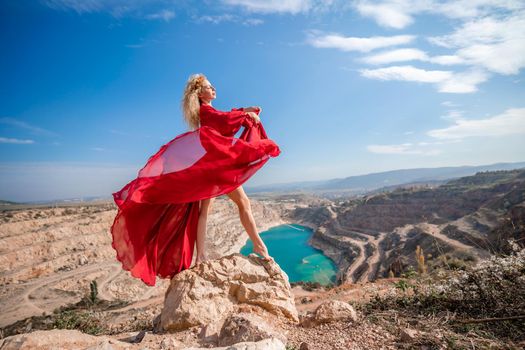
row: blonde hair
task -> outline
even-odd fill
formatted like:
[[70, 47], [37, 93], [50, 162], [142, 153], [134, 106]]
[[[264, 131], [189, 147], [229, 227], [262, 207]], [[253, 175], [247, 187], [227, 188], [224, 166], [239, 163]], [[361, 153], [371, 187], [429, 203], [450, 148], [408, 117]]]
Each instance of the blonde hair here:
[[200, 127], [200, 108], [201, 102], [198, 96], [201, 92], [202, 87], [204, 83], [207, 79], [205, 75], [201, 74], [192, 74], [186, 84], [183, 97], [181, 101], [181, 107], [183, 114], [184, 121], [187, 123], [190, 129], [194, 130]]

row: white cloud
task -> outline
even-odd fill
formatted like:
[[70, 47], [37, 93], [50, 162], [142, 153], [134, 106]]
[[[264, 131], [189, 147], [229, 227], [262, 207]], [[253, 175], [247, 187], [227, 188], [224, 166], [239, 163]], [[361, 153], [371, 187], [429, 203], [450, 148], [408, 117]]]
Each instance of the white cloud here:
[[210, 15], [206, 15], [196, 18], [196, 22], [206, 22], [215, 24], [219, 24], [223, 22], [234, 22], [240, 23], [247, 26], [254, 26], [259, 25], [264, 23], [264, 21], [260, 19], [256, 18], [246, 18], [242, 16], [236, 16], [229, 14], [224, 14], [220, 15], [216, 15], [212, 16]]
[[522, 0], [459, 0], [439, 1], [435, 0], [431, 2], [432, 6], [429, 11], [434, 11], [442, 14], [450, 18], [461, 18], [465, 19], [488, 15], [488, 14], [500, 11], [513, 11], [525, 8]]
[[382, 52], [374, 55], [366, 56], [360, 60], [363, 62], [369, 64], [385, 64], [397, 62], [410, 61], [416, 60], [444, 65], [464, 64], [468, 62], [461, 57], [454, 55], [444, 55], [431, 57], [425, 52], [416, 48], [403, 48]]
[[36, 135], [51, 136], [57, 136], [57, 134], [56, 133], [40, 127], [35, 126], [23, 121], [8, 117], [4, 117], [0, 118], [0, 123], [2, 124], [14, 126], [14, 127], [23, 129], [27, 130], [32, 134]]
[[479, 70], [466, 71], [468, 72], [454, 73], [450, 78], [445, 80], [439, 84], [438, 92], [453, 93], [471, 93], [477, 91], [477, 85], [487, 80], [489, 76], [486, 72]]
[[242, 7], [248, 11], [252, 12], [263, 13], [289, 13], [294, 14], [307, 11], [311, 9], [313, 5], [311, 0], [307, 0], [222, 0], [223, 3], [230, 5], [238, 6]]
[[256, 18], [248, 18], [243, 21], [242, 20], [242, 24], [249, 26], [254, 26], [263, 24], [264, 22], [263, 20]]
[[490, 71], [505, 75], [518, 74], [520, 69], [525, 67], [525, 10], [506, 17], [499, 18], [491, 17], [487, 17], [470, 20], [457, 29], [452, 34], [436, 37], [432, 37], [428, 39], [431, 43], [448, 48], [457, 49], [455, 56], [464, 62], [474, 65], [482, 67]]
[[428, 59], [429, 62], [438, 64], [443, 65], [445, 65], [466, 64], [467, 62], [462, 58], [456, 55], [442, 55], [438, 56], [430, 57]]
[[406, 61], [419, 61], [448, 66], [455, 65], [466, 65], [470, 67], [464, 72], [450, 72], [450, 76], [446, 78], [446, 73], [440, 73], [435, 77], [436, 71], [413, 68], [388, 67], [378, 70], [363, 70], [363, 75], [384, 80], [402, 80], [428, 82], [434, 78], [443, 78], [438, 85], [438, 91], [446, 93], [471, 93], [477, 91], [477, 86], [488, 79], [491, 73], [510, 75], [519, 74], [520, 70], [525, 67], [525, 2], [514, 0], [462, 0], [446, 1], [424, 0], [391, 0], [376, 2], [366, 0], [354, 2], [354, 7], [363, 15], [375, 19], [380, 25], [399, 29], [405, 27], [414, 21], [413, 15], [422, 14], [436, 14], [460, 20], [459, 25], [450, 34], [426, 38], [432, 44], [453, 50], [448, 54], [432, 56], [417, 48], [402, 48], [364, 57], [361, 61], [368, 64], [388, 64]]
[[347, 37], [337, 34], [332, 34], [324, 35], [317, 31], [309, 31], [307, 42], [311, 45], [318, 48], [334, 48], [343, 51], [353, 51], [368, 52], [375, 49], [406, 44], [412, 42], [416, 37], [412, 35], [403, 35], [384, 37], [386, 36], [366, 37]]
[[458, 50], [458, 55], [459, 55], [472, 63], [484, 67], [490, 71], [501, 74], [508, 75], [518, 74], [520, 70], [525, 66], [525, 37], [523, 40], [511, 42], [507, 42], [495, 45], [474, 45]]
[[489, 77], [484, 72], [478, 71], [472, 71], [457, 73], [451, 71], [435, 70], [427, 70], [416, 68], [412, 66], [392, 66], [378, 69], [364, 69], [360, 70], [361, 75], [368, 78], [388, 81], [389, 80], [408, 81], [437, 84], [439, 92], [454, 93], [468, 93], [477, 91], [477, 85], [485, 80]]
[[383, 64], [395, 62], [415, 60], [419, 60], [424, 61], [428, 60], [428, 56], [425, 52], [418, 49], [412, 48], [403, 48], [379, 53], [374, 55], [364, 57], [362, 60], [364, 63], [373, 64]]
[[[418, 148], [414, 144], [410, 143], [403, 143], [405, 144], [389, 145], [368, 145], [367, 150], [372, 153], [381, 154], [387, 154], [410, 155], [437, 155], [441, 153], [441, 151], [436, 149], [429, 150], [425, 150]], [[420, 143], [418, 146], [422, 146], [431, 145], [431, 144]]]
[[449, 110], [447, 114], [440, 117], [443, 119], [448, 120], [455, 120], [459, 119], [463, 116], [464, 112], [459, 110]]
[[159, 9], [160, 6], [164, 6], [167, 2], [160, 0], [147, 1], [137, 0], [43, 0], [43, 3], [49, 7], [56, 10], [73, 10], [79, 14], [92, 13], [107, 13], [116, 18], [121, 18], [129, 16], [152, 20], [162, 20], [167, 22], [173, 18], [175, 14], [171, 9], [163, 8]]
[[372, 18], [381, 26], [399, 29], [403, 28], [412, 23], [413, 19], [409, 10], [405, 8], [401, 3], [396, 4], [394, 3], [390, 3], [374, 4], [367, 1], [357, 2], [356, 9], [363, 16]]
[[429, 83], [440, 83], [452, 78], [453, 73], [449, 71], [442, 71], [438, 70], [430, 71], [417, 68], [410, 66], [392, 66], [390, 67], [375, 69], [365, 69], [361, 70], [362, 76], [373, 79], [384, 80], [396, 80], [411, 81]]
[[431, 146], [447, 144], [456, 143], [461, 142], [461, 140], [445, 140], [447, 141], [442, 141], [424, 142], [418, 142], [417, 145], [420, 146]]
[[198, 22], [207, 22], [215, 24], [220, 24], [218, 23], [224, 22], [233, 21], [235, 17], [233, 15], [229, 14], [225, 14], [221, 15], [217, 15], [213, 16], [208, 15], [202, 16], [197, 19]]
[[64, 10], [71, 9], [75, 11], [80, 14], [85, 13], [89, 13], [102, 11], [106, 6], [106, 1], [100, 0], [92, 0], [88, 1], [76, 0], [45, 0], [44, 3], [48, 6], [54, 9]]
[[368, 0], [359, 0], [354, 2], [355, 9], [363, 16], [371, 18], [381, 26], [390, 28], [401, 29], [406, 27], [414, 22], [414, 16], [418, 14], [436, 14], [443, 15], [449, 18], [462, 19], [466, 19], [483, 16], [499, 11], [516, 11], [525, 8], [525, 3], [521, 0], [451, 0], [447, 1], [439, 0], [388, 0], [379, 2]]
[[[73, 10], [79, 14], [101, 12], [107, 12], [116, 18], [119, 18], [131, 15], [138, 16], [142, 18], [168, 20], [172, 18], [171, 14], [163, 11], [173, 12], [170, 9], [158, 10], [167, 6], [173, 7], [178, 5], [182, 8], [187, 7], [184, 1], [164, 0], [58, 0], [41, 0], [48, 6], [54, 9], [61, 10]], [[293, 14], [322, 11], [330, 10], [335, 5], [339, 5], [338, 1], [334, 0], [223, 0], [219, 2], [209, 2], [205, 4], [208, 7], [215, 7], [224, 8], [220, 4], [241, 8], [249, 12], [267, 14], [272, 13]]]
[[17, 144], [32, 144], [35, 142], [32, 140], [28, 139], [24, 140], [22, 139], [10, 138], [0, 137], [0, 143]]
[[440, 104], [447, 107], [457, 107], [460, 106], [455, 103], [450, 101], [444, 101]]
[[146, 15], [145, 18], [148, 19], [154, 20], [158, 19], [168, 22], [175, 17], [175, 13], [174, 12], [170, 10], [165, 9], [158, 12]]
[[484, 119], [473, 119], [469, 120], [463, 119], [454, 120], [454, 124], [446, 128], [430, 130], [426, 133], [432, 137], [440, 139], [462, 139], [468, 137], [475, 137], [502, 136], [516, 134], [525, 134], [525, 108], [512, 108], [507, 110], [502, 114]]

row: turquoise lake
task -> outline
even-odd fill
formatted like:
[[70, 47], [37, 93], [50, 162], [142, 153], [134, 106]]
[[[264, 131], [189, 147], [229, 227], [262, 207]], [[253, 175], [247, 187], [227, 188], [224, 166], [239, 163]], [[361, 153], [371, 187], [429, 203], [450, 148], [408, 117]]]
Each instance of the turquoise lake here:
[[[307, 227], [295, 224], [289, 225], [285, 224], [271, 228], [269, 230], [261, 232], [260, 235], [268, 249], [269, 253], [286, 273], [290, 282], [306, 281], [315, 282], [326, 285], [335, 283], [337, 268], [332, 260], [322, 254], [320, 250], [314, 248], [307, 244], [308, 240], [313, 233], [312, 229]], [[247, 256], [248, 254], [252, 253], [253, 245], [249, 238], [247, 244], [241, 249], [240, 253]]]

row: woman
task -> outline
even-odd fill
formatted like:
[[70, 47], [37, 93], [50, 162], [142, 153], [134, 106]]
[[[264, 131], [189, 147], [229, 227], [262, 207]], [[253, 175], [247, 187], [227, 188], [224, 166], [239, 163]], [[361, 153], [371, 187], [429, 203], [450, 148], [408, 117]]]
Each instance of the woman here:
[[[267, 260], [271, 260], [266, 247], [258, 235], [251, 211], [249, 201], [241, 186], [271, 158], [280, 155], [280, 148], [267, 136], [258, 116], [260, 109], [254, 107], [233, 109], [228, 112], [217, 111], [210, 103], [216, 97], [214, 89], [204, 75], [199, 74], [189, 77], [182, 102], [185, 119], [193, 130], [180, 135], [161, 147], [138, 173], [138, 177], [113, 195], [118, 211], [111, 228], [112, 244], [124, 269], [151, 286], [155, 285], [156, 277], [168, 278], [191, 266], [195, 243], [197, 243], [197, 262], [205, 261], [206, 257], [204, 246], [207, 216], [214, 197], [225, 194], [237, 204], [241, 221], [254, 244], [254, 251]], [[239, 138], [233, 137], [241, 127], [245, 127]]]
[[[198, 125], [202, 125], [201, 115], [203, 115], [205, 125], [212, 119], [217, 116], [222, 117], [226, 113], [218, 111], [212, 107], [212, 102], [216, 97], [216, 91], [204, 75], [194, 75], [187, 83], [182, 103], [183, 115], [190, 128], [194, 128]], [[268, 255], [267, 247], [259, 236], [255, 222], [252, 213], [249, 199], [241, 186], [226, 195], [237, 205], [241, 222], [253, 243], [255, 253], [260, 254], [267, 261], [274, 259]], [[205, 241], [207, 217], [212, 204], [215, 198], [201, 200], [198, 224], [197, 237], [197, 251], [196, 264], [207, 260], [207, 255], [205, 251]], [[240, 111], [244, 112], [258, 124], [261, 118], [255, 112], [260, 113], [260, 107], [240, 108]], [[244, 117], [241, 113], [232, 111], [229, 118]]]

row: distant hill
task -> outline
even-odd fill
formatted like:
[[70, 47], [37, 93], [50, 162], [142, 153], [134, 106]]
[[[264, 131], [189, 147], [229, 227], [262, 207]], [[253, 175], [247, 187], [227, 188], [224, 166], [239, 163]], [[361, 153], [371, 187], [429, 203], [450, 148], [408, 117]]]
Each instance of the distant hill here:
[[0, 206], [6, 205], [10, 205], [19, 204], [19, 203], [11, 201], [4, 200], [0, 200]]
[[55, 206], [64, 206], [88, 204], [93, 204], [101, 202], [112, 202], [112, 198], [108, 197], [100, 196], [89, 196], [89, 197], [62, 199], [45, 200], [37, 201], [17, 202], [4, 200], [0, 200], [0, 207], [4, 210], [20, 209], [29, 208], [44, 207], [52, 205]]
[[318, 192], [322, 193], [331, 191], [342, 192], [349, 194], [362, 194], [385, 187], [392, 189], [399, 185], [414, 183], [422, 184], [427, 183], [434, 184], [461, 177], [473, 175], [479, 172], [503, 170], [509, 170], [525, 168], [525, 162], [517, 163], [500, 163], [488, 165], [451, 167], [427, 168], [403, 169], [348, 177], [340, 179], [334, 179], [319, 181], [313, 181], [286, 183], [244, 188], [247, 192], [251, 193], [266, 192], [291, 192], [295, 191]]

